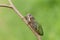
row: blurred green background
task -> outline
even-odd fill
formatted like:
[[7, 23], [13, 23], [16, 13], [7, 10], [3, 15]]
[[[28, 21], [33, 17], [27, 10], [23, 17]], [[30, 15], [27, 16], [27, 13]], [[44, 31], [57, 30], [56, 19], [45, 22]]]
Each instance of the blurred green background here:
[[[16, 7], [23, 15], [24, 17], [27, 13], [31, 13], [42, 26], [44, 31], [44, 35], [42, 36], [42, 40], [60, 40], [60, 0], [12, 0], [13, 3]], [[12, 9], [0, 7], [0, 40], [37, 40], [37, 39], [30, 29], [21, 19]], [[0, 0], [0, 4], [5, 4], [9, 5], [9, 4], [8, 0]]]

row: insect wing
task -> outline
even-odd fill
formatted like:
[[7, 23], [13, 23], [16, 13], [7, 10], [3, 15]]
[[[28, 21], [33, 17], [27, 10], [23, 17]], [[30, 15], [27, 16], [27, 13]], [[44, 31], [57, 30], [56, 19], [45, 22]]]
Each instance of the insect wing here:
[[42, 26], [38, 23], [37, 24], [37, 30], [38, 34], [42, 36], [43, 34], [43, 30]]

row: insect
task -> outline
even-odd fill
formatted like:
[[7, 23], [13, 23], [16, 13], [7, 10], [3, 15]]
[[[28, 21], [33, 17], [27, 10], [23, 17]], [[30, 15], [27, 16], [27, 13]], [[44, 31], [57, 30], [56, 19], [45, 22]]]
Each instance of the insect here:
[[33, 27], [31, 28], [35, 30], [34, 31], [38, 33], [38, 34], [42, 36], [43, 34], [43, 30], [41, 25], [37, 22], [36, 21], [35, 19], [31, 14], [27, 14], [25, 17], [25, 18], [30, 26]]

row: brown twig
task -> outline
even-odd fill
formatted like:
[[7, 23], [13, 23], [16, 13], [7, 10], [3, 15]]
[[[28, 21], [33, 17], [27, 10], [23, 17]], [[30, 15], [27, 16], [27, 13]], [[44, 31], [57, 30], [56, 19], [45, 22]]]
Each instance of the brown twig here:
[[28, 23], [24, 16], [21, 14], [13, 4], [11, 0], [8, 0], [10, 4], [11, 5], [1, 4], [0, 7], [4, 7], [13, 9], [20, 18], [26, 23], [34, 34], [37, 38], [37, 40], [41, 40], [41, 36], [36, 33], [31, 27]]
[[10, 5], [4, 4], [0, 4], [0, 7], [12, 8], [12, 6]]

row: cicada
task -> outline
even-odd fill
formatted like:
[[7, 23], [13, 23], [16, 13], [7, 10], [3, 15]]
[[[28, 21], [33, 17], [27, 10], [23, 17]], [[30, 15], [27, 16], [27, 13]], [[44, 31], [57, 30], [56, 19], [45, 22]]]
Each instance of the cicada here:
[[26, 19], [28, 23], [35, 32], [42, 36], [43, 35], [43, 31], [42, 27], [35, 19], [31, 14], [28, 14], [25, 16], [25, 20]]

